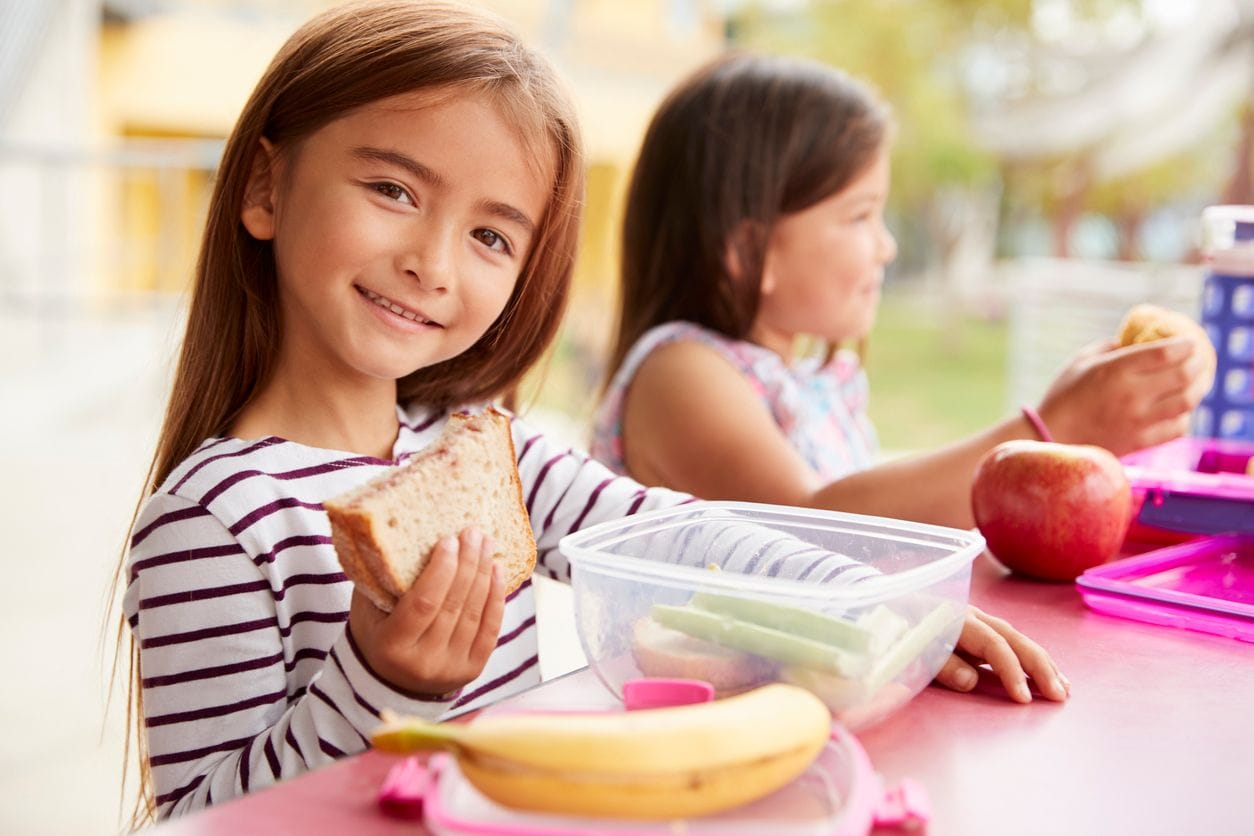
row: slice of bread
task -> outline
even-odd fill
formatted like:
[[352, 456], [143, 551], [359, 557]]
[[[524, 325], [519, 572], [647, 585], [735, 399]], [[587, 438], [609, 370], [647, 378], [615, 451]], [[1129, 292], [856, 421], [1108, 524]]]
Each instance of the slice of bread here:
[[1187, 315], [1151, 304], [1137, 304], [1126, 313], [1117, 334], [1119, 345], [1125, 346], [1178, 336], [1187, 337], [1195, 343], [1196, 351], [1201, 353], [1204, 365], [1202, 373], [1207, 381], [1207, 389], [1213, 383], [1217, 362], [1216, 352], [1204, 328]]
[[649, 677], [700, 679], [710, 683], [719, 697], [735, 694], [775, 680], [777, 664], [763, 657], [724, 647], [711, 642], [695, 638], [660, 624], [646, 616], [635, 622], [632, 628], [631, 653], [643, 675]]
[[331, 525], [333, 543], [345, 574], [377, 607], [390, 612], [399, 596], [409, 589], [421, 571], [438, 539], [457, 535], [467, 527], [476, 527], [493, 540], [493, 558], [503, 570], [507, 591], [513, 591], [532, 574], [537, 551], [522, 494], [509, 418], [493, 408], [476, 414], [459, 413], [450, 416], [441, 437], [402, 465], [324, 503]]

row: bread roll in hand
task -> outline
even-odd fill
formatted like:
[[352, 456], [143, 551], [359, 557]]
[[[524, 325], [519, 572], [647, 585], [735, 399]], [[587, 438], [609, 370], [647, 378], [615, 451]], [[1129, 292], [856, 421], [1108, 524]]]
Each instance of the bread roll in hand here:
[[1194, 342], [1196, 351], [1203, 361], [1202, 377], [1206, 380], [1206, 391], [1213, 384], [1217, 362], [1216, 352], [1204, 328], [1191, 318], [1181, 313], [1150, 304], [1138, 304], [1128, 311], [1120, 326], [1117, 339], [1122, 347], [1177, 336], [1187, 337]]
[[414, 583], [440, 537], [455, 537], [466, 528], [477, 527], [494, 545], [493, 559], [501, 568], [508, 594], [532, 575], [537, 549], [523, 499], [509, 418], [492, 408], [477, 414], [455, 414], [450, 416], [441, 437], [400, 466], [324, 503], [331, 525], [333, 543], [345, 574], [370, 601], [388, 613], [402, 594]]

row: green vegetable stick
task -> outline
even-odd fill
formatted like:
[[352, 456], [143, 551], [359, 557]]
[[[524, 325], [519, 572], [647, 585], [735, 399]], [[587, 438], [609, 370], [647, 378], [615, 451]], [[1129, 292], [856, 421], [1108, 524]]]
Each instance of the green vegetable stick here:
[[865, 655], [851, 653], [832, 646], [770, 628], [689, 606], [675, 606], [656, 604], [651, 609], [652, 618], [659, 624], [720, 645], [770, 658], [788, 664], [795, 664], [854, 677], [865, 670], [869, 662]]
[[958, 611], [948, 603], [942, 603], [925, 616], [918, 624], [908, 630], [897, 643], [878, 659], [867, 675], [865, 681], [867, 693], [873, 695], [905, 669], [931, 641], [935, 639], [959, 617]]
[[867, 653], [871, 648], [875, 638], [872, 631], [852, 622], [802, 607], [706, 592], [696, 592], [690, 603], [700, 609], [781, 631], [790, 635], [802, 637], [856, 653]]

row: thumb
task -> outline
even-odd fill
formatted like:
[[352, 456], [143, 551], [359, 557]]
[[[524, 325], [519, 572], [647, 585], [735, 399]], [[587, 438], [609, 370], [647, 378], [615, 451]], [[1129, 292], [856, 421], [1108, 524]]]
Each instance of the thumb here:
[[1086, 345], [1078, 352], [1082, 356], [1094, 356], [1112, 351], [1121, 347], [1117, 340], [1110, 338], [1097, 340]]

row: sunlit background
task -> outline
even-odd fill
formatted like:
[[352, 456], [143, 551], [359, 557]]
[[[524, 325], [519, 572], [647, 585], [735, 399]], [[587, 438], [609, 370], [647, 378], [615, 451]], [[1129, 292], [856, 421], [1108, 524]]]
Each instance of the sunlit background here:
[[[578, 98], [589, 151], [587, 213], [571, 314], [549, 363], [526, 387], [532, 420], [582, 446], [611, 326], [621, 198], [644, 125], [662, 95], [686, 73], [727, 47], [815, 56], [865, 78], [892, 104], [898, 124], [890, 221], [901, 247], [867, 351], [873, 410], [888, 455], [950, 441], [1036, 396], [1069, 351], [1110, 333], [1127, 305], [1147, 299], [1194, 313], [1200, 286], [1196, 230], [1201, 208], [1212, 203], [1252, 203], [1251, 150], [1254, 143], [1254, 3], [1249, 0], [842, 0], [750, 3], [731, 0], [501, 0], [488, 3], [557, 63]], [[2, 598], [4, 688], [0, 690], [0, 833], [80, 833], [116, 831], [122, 760], [120, 710], [105, 715], [109, 643], [101, 641], [109, 584], [156, 434], [183, 302], [217, 160], [234, 117], [273, 52], [300, 22], [331, 3], [314, 0], [4, 0], [0, 5], [0, 464], [8, 547]], [[560, 593], [542, 590], [542, 665], [547, 676], [578, 663]]]

